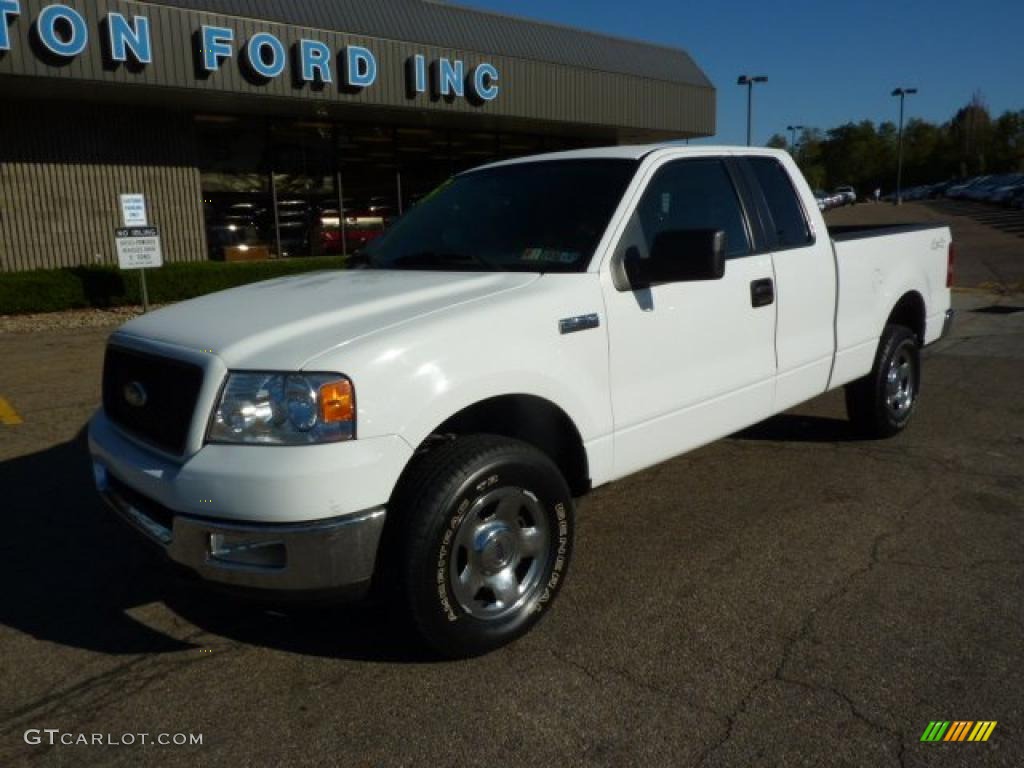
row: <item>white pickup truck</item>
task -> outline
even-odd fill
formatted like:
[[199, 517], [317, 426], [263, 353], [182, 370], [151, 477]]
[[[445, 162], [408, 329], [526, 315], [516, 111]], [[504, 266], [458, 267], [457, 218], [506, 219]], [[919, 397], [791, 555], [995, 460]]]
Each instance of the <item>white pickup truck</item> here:
[[913, 411], [920, 386], [919, 348], [943, 336], [951, 320], [952, 242], [946, 226], [828, 231], [808, 186], [787, 154], [777, 151], [667, 145], [581, 150], [502, 162], [458, 175], [420, 202], [378, 240], [361, 268], [276, 279], [198, 298], [132, 320], [111, 336], [104, 365], [103, 406], [90, 422], [89, 439], [98, 489], [113, 508], [181, 565], [210, 582], [277, 595], [387, 596], [429, 646], [450, 657], [486, 652], [523, 634], [545, 613], [564, 584], [573, 546], [575, 497], [741, 429], [832, 389], [845, 386], [849, 416], [863, 432], [884, 438], [904, 428]]

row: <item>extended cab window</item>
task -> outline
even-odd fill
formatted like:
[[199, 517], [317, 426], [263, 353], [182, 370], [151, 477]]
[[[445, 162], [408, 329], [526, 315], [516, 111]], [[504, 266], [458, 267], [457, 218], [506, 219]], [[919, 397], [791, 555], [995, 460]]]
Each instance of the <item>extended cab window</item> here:
[[796, 247], [809, 244], [813, 241], [809, 225], [793, 184], [787, 171], [776, 159], [769, 157], [749, 157], [747, 160], [763, 191], [770, 214], [773, 220], [777, 247], [782, 248]]
[[644, 245], [644, 255], [649, 252], [656, 236], [662, 231], [696, 229], [709, 229], [724, 230], [727, 238], [727, 256], [737, 257], [749, 254], [751, 249], [743, 215], [736, 192], [724, 163], [718, 159], [694, 159], [674, 162], [660, 169], [648, 186], [638, 206], [630, 227], [634, 240], [642, 238]]

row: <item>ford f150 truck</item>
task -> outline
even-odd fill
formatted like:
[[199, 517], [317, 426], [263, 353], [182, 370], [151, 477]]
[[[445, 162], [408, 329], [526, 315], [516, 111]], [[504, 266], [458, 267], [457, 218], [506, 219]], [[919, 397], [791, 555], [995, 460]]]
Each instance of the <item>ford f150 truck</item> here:
[[812, 193], [788, 155], [777, 151], [668, 145], [571, 151], [498, 163], [455, 176], [408, 212], [371, 248], [365, 267], [282, 278], [198, 298], [132, 320], [111, 336], [105, 357], [102, 407], [90, 422], [89, 439], [98, 489], [114, 509], [176, 562], [209, 581], [268, 594], [385, 595], [429, 646], [450, 657], [485, 652], [522, 635], [547, 611], [565, 583], [573, 548], [575, 499], [595, 488], [734, 432], [834, 388], [845, 387], [849, 417], [863, 433], [884, 438], [906, 427], [922, 381], [918, 349], [940, 338], [949, 324], [953, 252], [949, 229], [937, 226], [827, 230]]

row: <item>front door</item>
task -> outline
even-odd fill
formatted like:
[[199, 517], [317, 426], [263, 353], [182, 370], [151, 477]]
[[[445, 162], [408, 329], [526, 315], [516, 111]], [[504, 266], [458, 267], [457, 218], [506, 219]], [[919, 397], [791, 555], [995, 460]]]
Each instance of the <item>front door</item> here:
[[[771, 415], [773, 402], [776, 311], [771, 254], [753, 252], [753, 238], [728, 166], [722, 157], [672, 160], [648, 172], [649, 180], [602, 274], [609, 335], [611, 395], [615, 434], [615, 477], [620, 477], [711, 441]], [[659, 231], [716, 228], [726, 233], [728, 257], [722, 279], [661, 284], [634, 290], [612, 275], [625, 258], [646, 258]]]

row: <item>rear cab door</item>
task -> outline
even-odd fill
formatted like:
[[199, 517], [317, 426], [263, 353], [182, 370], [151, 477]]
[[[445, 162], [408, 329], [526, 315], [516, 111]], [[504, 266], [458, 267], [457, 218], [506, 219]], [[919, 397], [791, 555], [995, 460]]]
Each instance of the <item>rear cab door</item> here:
[[836, 342], [835, 333], [837, 274], [834, 252], [813, 195], [795, 164], [788, 156], [754, 152], [737, 158], [737, 164], [748, 187], [774, 268], [777, 304], [777, 322], [775, 340], [777, 370], [773, 412], [780, 412], [826, 391], [833, 362]]

